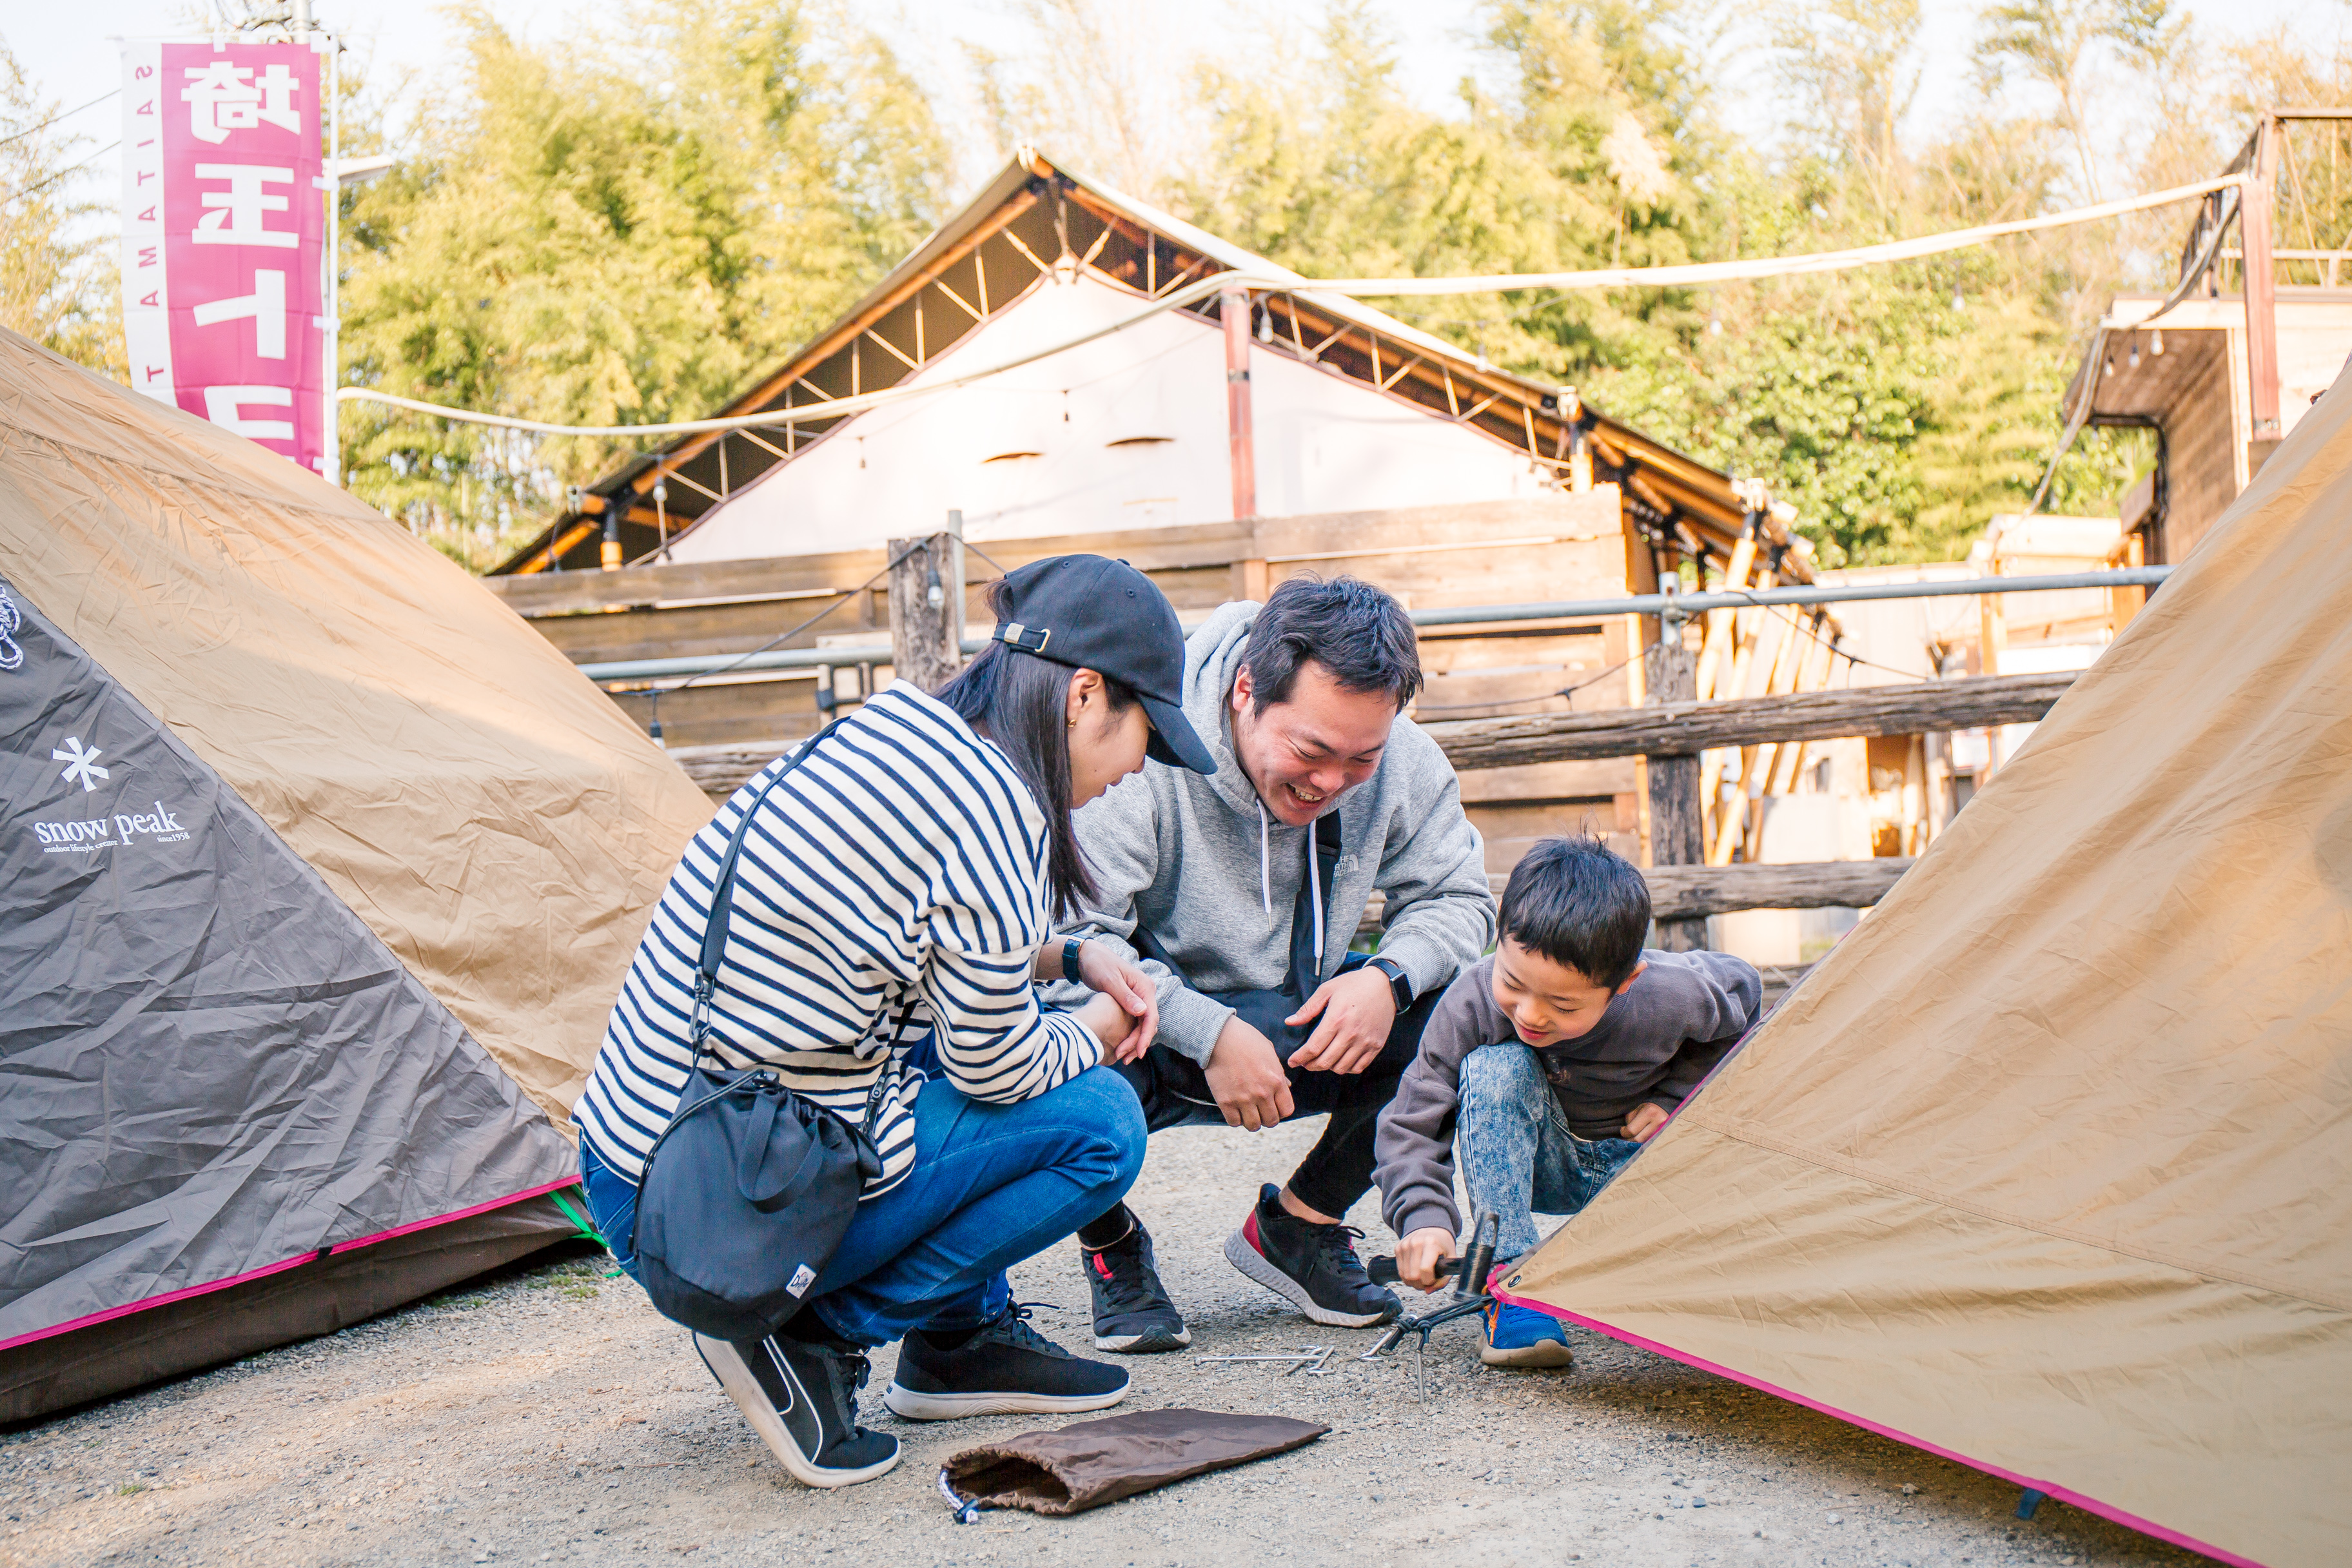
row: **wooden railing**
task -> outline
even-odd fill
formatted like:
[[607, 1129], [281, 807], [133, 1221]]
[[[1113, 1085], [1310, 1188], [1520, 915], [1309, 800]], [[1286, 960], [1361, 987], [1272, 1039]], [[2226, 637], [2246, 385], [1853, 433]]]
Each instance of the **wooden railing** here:
[[[1988, 678], [1705, 703], [1677, 703], [1585, 714], [1434, 722], [1422, 726], [1460, 770], [1628, 756], [1673, 757], [1717, 747], [1958, 729], [2038, 721], [2077, 678], [2074, 672]], [[1646, 869], [1655, 920], [1667, 923], [1702, 921], [1709, 915], [1755, 909], [1867, 907], [1880, 901], [1914, 861], [1909, 856], [1791, 864], [1658, 865]], [[718, 795], [732, 790], [773, 757], [772, 747], [692, 748], [674, 754], [698, 785]], [[1377, 899], [1364, 915], [1364, 931], [1377, 931], [1382, 908]]]
[[[1351, 574], [1374, 582], [1415, 607], [1611, 597], [1626, 592], [1629, 557], [1615, 487], [1508, 500], [975, 542], [966, 549], [965, 621], [986, 623], [985, 584], [1004, 571], [1049, 555], [1083, 551], [1123, 559], [1148, 574], [1189, 621], [1234, 598], [1262, 599], [1273, 584], [1296, 573]], [[847, 595], [836, 608], [773, 646], [786, 650], [890, 643], [884, 548], [821, 554], [491, 577], [483, 582], [577, 665], [750, 653]], [[812, 732], [824, 716], [813, 668], [758, 679], [609, 681], [606, 689], [631, 716], [648, 728], [656, 710], [670, 746], [780, 745]], [[1540, 689], [1538, 678], [1499, 672], [1575, 658], [1601, 669], [1624, 658], [1629, 617], [1608, 616], [1575, 624], [1465, 627], [1423, 643], [1433, 702], [1508, 701]], [[1623, 678], [1580, 695], [1587, 707], [1629, 700]]]
[[[1650, 889], [1654, 918], [1660, 921], [1702, 920], [1710, 915], [1754, 909], [1866, 908], [1881, 900], [1915, 862], [1913, 858], [1883, 857], [1862, 860], [1785, 865], [1677, 866], [1650, 868], [1643, 874]], [[1363, 915], [1359, 934], [1370, 937], [1381, 930], [1385, 901], [1376, 892]], [[1489, 877], [1491, 891], [1499, 899], [1508, 878], [1500, 874]]]
[[2039, 721], [2076, 678], [2078, 671], [1988, 677], [1709, 702], [1675, 702], [1604, 711], [1433, 722], [1423, 726], [1459, 770], [1642, 754], [1652, 757], [1690, 755], [1710, 749], [1809, 740], [1908, 734]]
[[[1653, 905], [1667, 946], [1701, 945], [1706, 916], [1748, 909], [1870, 906], [1880, 900], [1912, 862], [1908, 856], [1804, 864], [1719, 864], [1739, 825], [1710, 834], [1700, 827], [1701, 751], [1745, 766], [1756, 749], [1829, 739], [1916, 734], [2038, 721], [2075, 678], [2072, 673], [1968, 679], [1847, 690], [1799, 689], [1730, 700], [1658, 700], [1663, 692], [1708, 689], [1696, 672], [1736, 667], [1740, 627], [1718, 616], [1697, 650], [1670, 639], [1635, 668], [1577, 697], [1598, 711], [1431, 721], [1423, 726], [1462, 773], [1471, 812], [1511, 805], [1511, 795], [1617, 801], [1619, 831], [1632, 828], [1633, 758], [1647, 758]], [[980, 592], [997, 571], [1076, 549], [1118, 556], [1146, 571], [1189, 618], [1238, 596], [1258, 597], [1291, 571], [1351, 571], [1380, 582], [1417, 608], [1568, 597], [1626, 577], [1615, 496], [1597, 493], [1542, 500], [982, 543], [967, 561], [966, 617], [986, 619]], [[779, 646], [814, 649], [825, 636], [867, 649], [906, 640], [907, 616], [894, 629], [882, 548], [831, 554], [489, 579], [489, 585], [579, 664], [747, 652], [846, 595], [846, 602]], [[804, 670], [793, 679], [723, 680], [664, 693], [661, 712], [672, 754], [704, 791], [721, 798], [820, 721], [817, 686]], [[1534, 659], [1589, 658], [1588, 668], [1614, 667], [1633, 652], [1636, 617], [1618, 615], [1580, 624], [1499, 625], [1423, 636], [1423, 660], [1433, 678], [1422, 700], [1438, 708], [1523, 700]], [[646, 691], [607, 687], [643, 722], [653, 711]], [[940, 637], [953, 635], [953, 614], [941, 610]], [[900, 571], [905, 592], [922, 574]]]

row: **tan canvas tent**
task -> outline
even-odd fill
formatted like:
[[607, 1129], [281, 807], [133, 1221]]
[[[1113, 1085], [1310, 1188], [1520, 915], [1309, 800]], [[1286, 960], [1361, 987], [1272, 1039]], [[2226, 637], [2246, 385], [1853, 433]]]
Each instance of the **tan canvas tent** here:
[[2302, 422], [2228, 516], [1900, 885], [1597, 1201], [1528, 1259], [1505, 1286], [1524, 1300], [1925, 1447], [2233, 1563], [2319, 1568], [2352, 1558], [2352, 389], [2340, 383]]
[[0, 331], [0, 1419], [19, 1418], [378, 1312], [572, 1233], [562, 1190], [578, 1180], [567, 1119], [646, 918], [709, 803], [682, 773], [542, 638], [459, 569], [369, 508], [250, 442], [95, 376]]

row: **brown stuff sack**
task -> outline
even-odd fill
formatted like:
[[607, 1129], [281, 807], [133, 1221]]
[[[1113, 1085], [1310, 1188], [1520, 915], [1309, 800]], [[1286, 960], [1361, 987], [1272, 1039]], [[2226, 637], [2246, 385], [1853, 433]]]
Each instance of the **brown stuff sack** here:
[[1170, 1408], [1077, 1424], [1056, 1431], [1036, 1431], [965, 1450], [947, 1459], [940, 1479], [966, 1520], [980, 1508], [1021, 1508], [1043, 1514], [1069, 1515], [1194, 1476], [1300, 1447], [1331, 1430], [1328, 1426], [1286, 1418]]

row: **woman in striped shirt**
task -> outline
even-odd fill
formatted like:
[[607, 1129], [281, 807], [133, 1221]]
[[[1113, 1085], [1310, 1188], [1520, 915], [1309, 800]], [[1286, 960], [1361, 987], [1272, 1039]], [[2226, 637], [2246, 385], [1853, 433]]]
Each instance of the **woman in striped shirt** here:
[[[720, 861], [744, 812], [758, 804], [739, 859], [706, 1048], [725, 1069], [763, 1067], [804, 1097], [857, 1123], [872, 1103], [881, 1169], [793, 1322], [769, 1339], [734, 1343], [694, 1336], [706, 1364], [792, 1474], [812, 1486], [842, 1486], [884, 1474], [898, 1460], [898, 1439], [856, 1425], [867, 1348], [904, 1339], [887, 1405], [908, 1419], [1097, 1409], [1124, 1397], [1126, 1372], [1071, 1356], [1033, 1332], [1010, 1298], [1004, 1272], [1117, 1203], [1139, 1170], [1145, 1129], [1131, 1089], [1098, 1063], [1139, 1057], [1156, 1028], [1156, 991], [1139, 968], [1104, 945], [1049, 941], [1055, 921], [1093, 892], [1069, 814], [1152, 757], [1209, 773], [1215, 765], [1180, 710], [1184, 649], [1175, 613], [1154, 584], [1124, 563], [1072, 555], [1029, 564], [996, 584], [997, 637], [936, 697], [898, 681], [835, 727], [761, 799], [784, 757], [743, 786], [689, 845], [640, 943], [576, 1114], [589, 1206], [619, 1262], [633, 1271], [636, 1183], [688, 1079], [694, 976]], [[1097, 994], [1075, 1013], [1042, 1007], [1034, 983], [1074, 974]]]

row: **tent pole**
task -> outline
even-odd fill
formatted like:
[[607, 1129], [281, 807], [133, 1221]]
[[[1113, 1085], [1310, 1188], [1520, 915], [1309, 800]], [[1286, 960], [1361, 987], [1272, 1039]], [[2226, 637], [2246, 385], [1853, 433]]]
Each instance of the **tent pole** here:
[[2257, 468], [2282, 435], [2276, 323], [2276, 292], [2273, 261], [2273, 186], [2283, 128], [2267, 112], [2256, 131], [2251, 179], [2240, 195], [2242, 289], [2246, 310], [2246, 352], [2250, 387], [2250, 469]]

